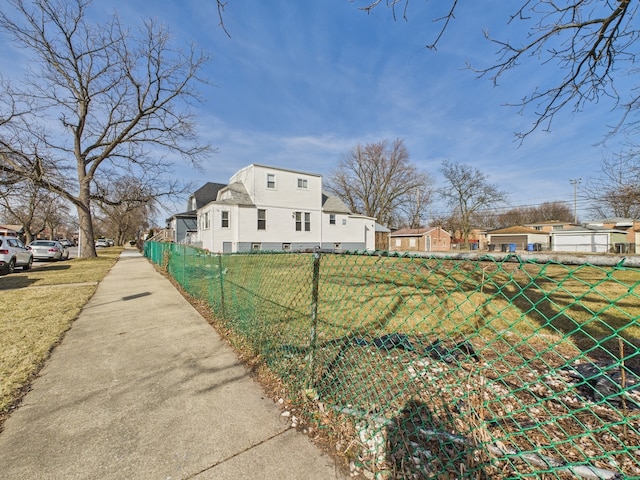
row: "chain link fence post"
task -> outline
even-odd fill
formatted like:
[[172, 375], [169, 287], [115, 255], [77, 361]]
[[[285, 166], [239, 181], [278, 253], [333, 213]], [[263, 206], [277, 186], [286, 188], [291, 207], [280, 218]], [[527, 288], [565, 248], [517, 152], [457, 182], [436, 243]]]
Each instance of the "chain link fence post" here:
[[224, 296], [225, 298], [224, 291], [224, 279], [223, 272], [222, 255], [218, 253], [218, 271], [220, 282], [220, 299], [221, 313], [224, 318], [225, 316], [225, 303]]
[[318, 309], [319, 285], [319, 278], [321, 254], [317, 251], [313, 257], [312, 293], [311, 304], [311, 323], [309, 339], [309, 348], [308, 359], [309, 371], [307, 388], [312, 389], [314, 382], [315, 360], [317, 337]]

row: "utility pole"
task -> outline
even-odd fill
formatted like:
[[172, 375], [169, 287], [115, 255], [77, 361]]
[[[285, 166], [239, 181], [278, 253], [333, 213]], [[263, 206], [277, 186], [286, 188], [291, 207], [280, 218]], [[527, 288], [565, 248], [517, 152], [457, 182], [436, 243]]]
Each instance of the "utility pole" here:
[[582, 179], [580, 178], [576, 178], [578, 179], [570, 179], [571, 186], [572, 184], [574, 188], [574, 224], [577, 224], [577, 186], [581, 183]]

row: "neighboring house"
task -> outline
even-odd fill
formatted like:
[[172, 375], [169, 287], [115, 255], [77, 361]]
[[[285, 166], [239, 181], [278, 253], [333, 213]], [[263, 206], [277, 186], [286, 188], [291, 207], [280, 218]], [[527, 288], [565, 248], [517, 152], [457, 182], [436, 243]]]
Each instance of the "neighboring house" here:
[[537, 223], [525, 224], [525, 226], [541, 232], [550, 233], [554, 231], [563, 230], [567, 228], [571, 228], [577, 226], [577, 225], [571, 222], [565, 222], [554, 220], [550, 220]]
[[621, 253], [635, 253], [640, 252], [640, 245], [637, 240], [636, 232], [640, 230], [640, 221], [629, 218], [624, 218], [616, 217], [605, 219], [592, 221], [585, 223], [585, 227], [595, 227], [606, 228], [616, 230], [621, 230], [626, 232], [626, 241], [627, 245], [624, 248], [625, 252]]
[[628, 249], [627, 232], [623, 230], [600, 227], [600, 226], [586, 226], [577, 226], [552, 232], [552, 251], [557, 252], [588, 253], [628, 253]]
[[509, 252], [533, 250], [538, 251], [550, 249], [550, 238], [549, 234], [524, 226], [514, 226], [495, 230], [488, 232], [489, 250], [494, 251]]
[[24, 231], [24, 228], [20, 225], [10, 225], [6, 224], [4, 225], [0, 225], [0, 236], [15, 236], [17, 237], [22, 235]]
[[454, 249], [468, 248], [473, 250], [480, 249], [488, 249], [488, 239], [486, 230], [475, 227], [470, 229], [468, 241], [465, 242], [461, 231], [455, 231], [451, 241], [451, 248]]
[[206, 205], [217, 198], [218, 192], [227, 185], [223, 184], [208, 182], [193, 193], [188, 199], [186, 212], [175, 214], [167, 219], [167, 231], [165, 235], [169, 237], [168, 240], [178, 243], [187, 244], [191, 244], [197, 236], [197, 209]]
[[414, 252], [447, 251], [451, 250], [451, 235], [446, 231], [440, 227], [429, 227], [431, 228], [407, 229], [400, 229], [390, 234], [390, 244], [389, 249], [392, 251]]
[[192, 244], [192, 236], [197, 234], [197, 214], [196, 210], [191, 212], [186, 212], [172, 215], [167, 221], [167, 229], [169, 230], [168, 234], [171, 241], [175, 243], [188, 244]]
[[242, 169], [230, 178], [229, 183], [218, 191], [216, 199], [197, 209], [197, 245], [210, 251], [228, 253], [256, 250], [277, 251], [302, 251], [320, 248], [340, 251], [351, 250], [375, 250], [375, 218], [351, 213], [342, 201], [323, 192], [321, 175], [256, 164], [252, 164]]

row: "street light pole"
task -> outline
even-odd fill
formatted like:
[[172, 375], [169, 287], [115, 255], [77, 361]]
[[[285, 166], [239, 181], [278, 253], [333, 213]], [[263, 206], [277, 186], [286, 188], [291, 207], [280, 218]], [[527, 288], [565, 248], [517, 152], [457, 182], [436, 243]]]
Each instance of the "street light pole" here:
[[570, 179], [570, 183], [573, 185], [574, 189], [574, 224], [577, 224], [577, 186], [581, 183], [582, 179], [580, 178], [576, 178], [578, 179]]

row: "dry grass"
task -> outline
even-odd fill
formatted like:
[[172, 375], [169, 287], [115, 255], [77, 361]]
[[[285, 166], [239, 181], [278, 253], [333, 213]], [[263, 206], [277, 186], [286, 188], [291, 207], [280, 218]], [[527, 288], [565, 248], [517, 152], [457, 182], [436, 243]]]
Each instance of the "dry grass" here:
[[3, 313], [0, 322], [0, 423], [16, 404], [48, 357], [53, 348], [61, 339], [96, 290], [98, 282], [102, 280], [119, 256], [122, 248], [111, 248], [99, 251], [100, 257], [93, 259], [78, 259], [40, 266], [36, 263], [33, 269], [26, 272], [18, 272], [11, 275], [0, 277], [0, 309]]
[[[640, 269], [505, 262], [465, 262], [365, 256], [326, 256], [322, 259], [319, 284], [317, 347], [310, 356], [311, 256], [248, 255], [224, 257], [224, 306], [218, 292], [219, 264], [205, 265], [195, 256], [181, 272], [189, 293], [225, 311], [224, 329], [244, 358], [262, 362], [280, 379], [292, 402], [306, 405], [309, 432], [314, 425], [336, 443], [334, 449], [372, 472], [384, 470], [393, 478], [423, 478], [427, 465], [452, 475], [437, 478], [513, 478], [522, 472], [542, 478], [569, 478], [568, 471], [543, 472], [546, 460], [507, 458], [502, 451], [535, 452], [572, 463], [591, 463], [598, 467], [640, 476], [640, 462], [627, 452], [640, 446], [639, 410], [617, 409], [614, 402], [597, 404], [563, 373], [565, 366], [576, 361], [624, 359], [626, 367], [640, 369], [640, 302]], [[480, 356], [477, 362], [464, 361], [447, 364], [422, 353], [437, 338], [446, 348], [463, 339], [471, 343]], [[354, 347], [354, 341], [396, 332], [408, 334], [417, 351]], [[317, 409], [299, 395], [311, 390]]]

